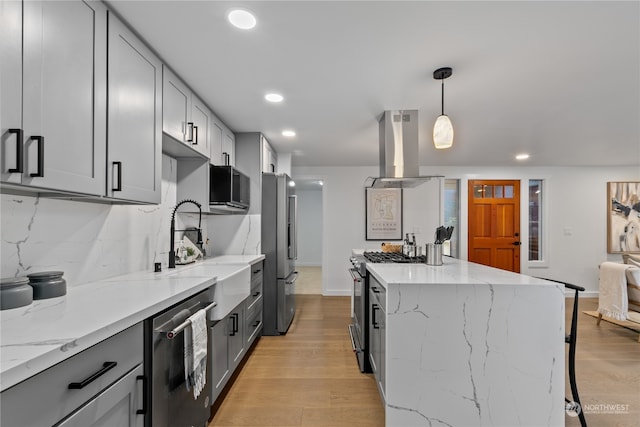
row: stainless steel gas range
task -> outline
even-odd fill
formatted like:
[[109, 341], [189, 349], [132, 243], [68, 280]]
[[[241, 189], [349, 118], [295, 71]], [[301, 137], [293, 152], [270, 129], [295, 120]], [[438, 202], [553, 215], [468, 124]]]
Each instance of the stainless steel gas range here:
[[355, 255], [350, 258], [351, 268], [349, 268], [349, 272], [353, 280], [352, 295], [352, 324], [349, 325], [349, 332], [351, 337], [352, 345], [361, 372], [366, 373], [372, 372], [371, 366], [369, 360], [369, 333], [368, 329], [369, 325], [369, 274], [366, 267], [367, 263], [424, 263], [426, 257], [410, 257], [401, 253], [375, 252], [369, 252], [365, 251], [362, 255]]

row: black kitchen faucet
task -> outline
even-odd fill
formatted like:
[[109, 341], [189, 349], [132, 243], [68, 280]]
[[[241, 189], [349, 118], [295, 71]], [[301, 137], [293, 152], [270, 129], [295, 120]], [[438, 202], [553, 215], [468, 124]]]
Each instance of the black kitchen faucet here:
[[175, 207], [172, 213], [170, 231], [170, 241], [169, 264], [169, 268], [175, 268], [175, 253], [174, 249], [175, 241], [175, 216], [176, 212], [180, 206], [186, 203], [191, 203], [195, 205], [199, 208], [199, 222], [197, 232], [197, 244], [201, 246], [203, 242], [202, 242], [201, 219], [202, 215], [201, 204], [193, 200], [189, 199], [186, 199], [179, 202]]

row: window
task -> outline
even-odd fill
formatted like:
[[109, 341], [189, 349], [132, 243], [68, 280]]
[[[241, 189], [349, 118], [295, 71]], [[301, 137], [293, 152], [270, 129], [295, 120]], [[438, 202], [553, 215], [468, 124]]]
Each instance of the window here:
[[543, 217], [542, 212], [543, 186], [543, 180], [539, 179], [534, 180], [529, 180], [529, 199], [528, 203], [529, 225], [529, 237], [528, 260], [531, 261], [539, 261], [543, 260], [542, 245], [542, 231], [543, 226], [542, 221]]

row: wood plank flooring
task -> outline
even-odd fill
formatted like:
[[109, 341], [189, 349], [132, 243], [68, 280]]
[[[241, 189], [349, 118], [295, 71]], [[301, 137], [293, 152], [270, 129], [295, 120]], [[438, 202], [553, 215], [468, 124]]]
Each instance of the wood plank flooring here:
[[256, 426], [355, 426], [384, 427], [384, 413], [375, 383], [372, 375], [365, 375], [360, 372], [353, 352], [347, 327], [350, 322], [350, 297], [325, 297], [318, 295], [297, 295], [297, 310], [292, 324], [286, 336], [260, 338], [209, 425], [211, 427]]
[[[384, 413], [372, 375], [359, 373], [351, 347], [347, 326], [350, 321], [350, 299], [346, 297], [325, 297], [318, 295], [297, 295], [297, 312], [288, 334], [281, 337], [261, 337], [247, 359], [244, 367], [232, 384], [210, 423], [209, 427], [262, 426], [355, 426], [384, 427]], [[597, 299], [580, 299], [576, 366], [577, 384], [585, 411], [587, 423], [591, 427], [640, 427], [640, 346], [637, 333], [603, 321], [598, 327], [595, 319], [581, 312], [597, 309]], [[578, 418], [565, 416], [566, 426], [579, 426]], [[567, 299], [567, 326], [570, 320], [571, 300]], [[566, 395], [571, 396], [567, 378]]]

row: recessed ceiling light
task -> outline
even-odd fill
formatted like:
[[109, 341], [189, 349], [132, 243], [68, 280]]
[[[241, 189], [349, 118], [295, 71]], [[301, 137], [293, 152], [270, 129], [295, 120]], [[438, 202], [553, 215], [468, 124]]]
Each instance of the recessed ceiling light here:
[[293, 137], [297, 134], [294, 131], [290, 130], [284, 130], [283, 132], [282, 130], [282, 135], [286, 137]]
[[291, 187], [295, 187], [296, 183], [295, 185], [295, 181], [291, 180], [290, 182], [289, 180], [289, 186]]
[[257, 21], [254, 15], [246, 10], [240, 9], [234, 9], [228, 13], [227, 17], [230, 23], [236, 27], [240, 29], [251, 29], [255, 27]]
[[529, 154], [523, 153], [515, 156], [516, 159], [519, 160], [525, 160], [529, 158], [530, 157]]
[[318, 183], [319, 186], [323, 186], [324, 184], [325, 183], [321, 180], [319, 180]]
[[270, 102], [277, 103], [282, 102], [284, 98], [283, 97], [283, 96], [277, 93], [269, 93], [265, 95], [265, 99]]

